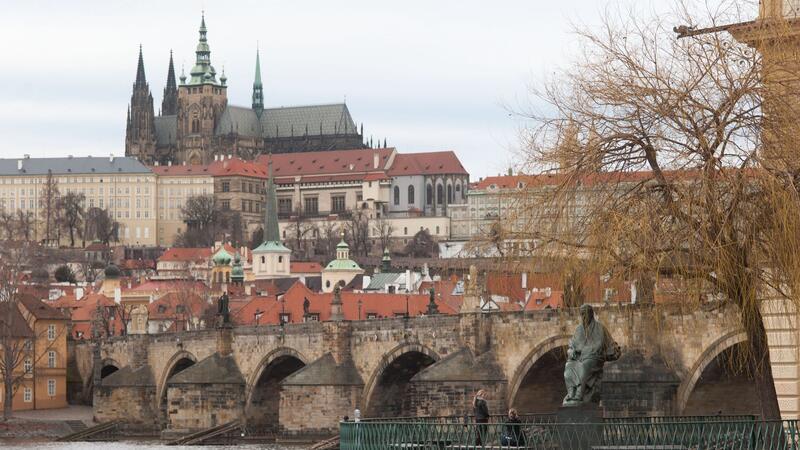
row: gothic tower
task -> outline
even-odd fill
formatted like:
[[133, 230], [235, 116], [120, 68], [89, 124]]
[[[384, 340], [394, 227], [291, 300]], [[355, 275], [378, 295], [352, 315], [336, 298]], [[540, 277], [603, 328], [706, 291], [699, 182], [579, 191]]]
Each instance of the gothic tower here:
[[153, 100], [145, 75], [142, 49], [140, 45], [136, 79], [133, 85], [132, 95], [128, 110], [126, 132], [125, 152], [126, 156], [133, 156], [148, 164], [153, 162], [156, 145]]
[[227, 104], [227, 88], [224, 70], [218, 82], [215, 68], [211, 65], [210, 50], [207, 39], [207, 29], [203, 15], [199, 31], [199, 40], [196, 50], [196, 62], [190, 73], [191, 77], [187, 83], [185, 75], [181, 75], [181, 84], [178, 88], [177, 129], [178, 150], [181, 160], [191, 164], [209, 163], [213, 160], [212, 143], [216, 126]]
[[161, 115], [173, 115], [177, 114], [178, 93], [175, 75], [172, 51], [170, 51], [170, 56], [167, 81], [166, 85], [164, 89], [161, 112]]
[[261, 80], [260, 62], [260, 58], [258, 50], [257, 51], [255, 71], [255, 77], [253, 86], [252, 101], [252, 108], [260, 118], [264, 108], [263, 88]]

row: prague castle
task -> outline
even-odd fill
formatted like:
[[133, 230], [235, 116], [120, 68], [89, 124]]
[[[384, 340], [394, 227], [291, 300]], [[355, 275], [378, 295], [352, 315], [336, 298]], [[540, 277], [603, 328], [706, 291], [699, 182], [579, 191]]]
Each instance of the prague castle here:
[[251, 160], [260, 154], [364, 148], [363, 124], [359, 132], [345, 103], [273, 108], [266, 108], [260, 70], [260, 57], [256, 54], [251, 106], [247, 107], [230, 105], [227, 96], [227, 80], [224, 70], [219, 75], [211, 63], [211, 53], [207, 38], [207, 30], [203, 16], [199, 30], [199, 40], [196, 50], [196, 62], [188, 77], [182, 73], [177, 83], [171, 54], [165, 89], [159, 115], [155, 115], [152, 95], [145, 74], [143, 53], [140, 47], [136, 77], [127, 116], [125, 154], [148, 164], [169, 163], [208, 164], [214, 160], [215, 155], [235, 155]]

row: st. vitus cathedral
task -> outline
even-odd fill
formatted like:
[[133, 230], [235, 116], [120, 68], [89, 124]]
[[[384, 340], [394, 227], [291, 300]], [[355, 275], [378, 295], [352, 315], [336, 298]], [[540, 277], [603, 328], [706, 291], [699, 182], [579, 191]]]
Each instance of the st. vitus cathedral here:
[[227, 80], [224, 71], [218, 77], [211, 61], [204, 16], [201, 21], [195, 64], [188, 77], [182, 73], [177, 84], [171, 54], [160, 114], [154, 115], [153, 98], [146, 80], [142, 50], [140, 46], [136, 78], [127, 117], [126, 142], [126, 156], [134, 156], [146, 164], [165, 163], [206, 164], [214, 160], [214, 155], [237, 155], [246, 159], [251, 159], [262, 153], [275, 153], [364, 148], [363, 127], [359, 132], [345, 103], [273, 108], [265, 108], [258, 52], [256, 58], [251, 107], [229, 105], [227, 97]]

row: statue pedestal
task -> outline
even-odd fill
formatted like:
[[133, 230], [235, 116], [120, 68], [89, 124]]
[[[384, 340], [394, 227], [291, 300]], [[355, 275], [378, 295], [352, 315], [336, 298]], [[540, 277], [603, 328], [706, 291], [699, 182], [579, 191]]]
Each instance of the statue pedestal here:
[[564, 449], [588, 449], [602, 444], [603, 414], [598, 404], [594, 403], [590, 403], [581, 405], [560, 407], [556, 415], [556, 422], [559, 424], [557, 430], [558, 436], [559, 448]]

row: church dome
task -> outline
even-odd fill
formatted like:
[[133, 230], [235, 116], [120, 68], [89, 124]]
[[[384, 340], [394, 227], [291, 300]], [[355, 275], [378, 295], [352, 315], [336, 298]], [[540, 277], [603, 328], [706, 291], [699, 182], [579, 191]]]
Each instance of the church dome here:
[[222, 246], [212, 258], [212, 262], [216, 265], [229, 265], [233, 259], [233, 256]]

